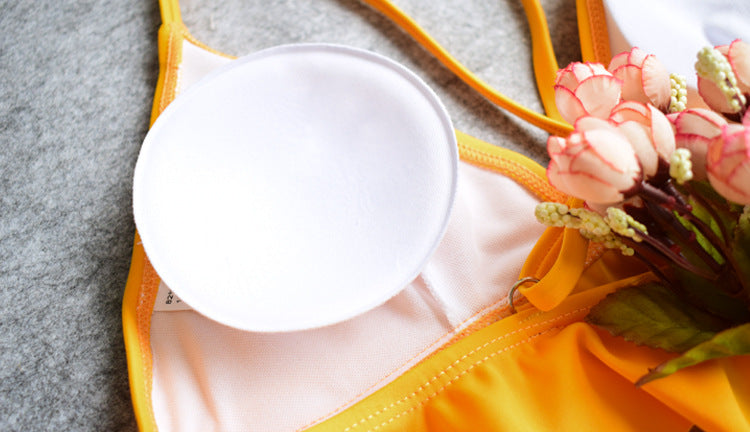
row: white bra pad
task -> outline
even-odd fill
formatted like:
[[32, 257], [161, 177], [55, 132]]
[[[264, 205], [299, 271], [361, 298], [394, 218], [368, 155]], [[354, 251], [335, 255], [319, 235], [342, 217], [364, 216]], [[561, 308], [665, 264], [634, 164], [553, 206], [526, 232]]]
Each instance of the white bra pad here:
[[135, 170], [133, 197], [135, 221], [148, 257], [163, 281], [185, 302], [208, 317], [241, 330], [286, 331], [319, 327], [348, 319], [380, 305], [403, 289], [421, 270], [444, 234], [456, 190], [458, 157], [455, 136], [449, 116], [435, 94], [414, 74], [392, 61], [371, 52], [336, 45], [306, 44], [276, 47], [230, 62], [185, 91], [162, 113], [146, 137]]

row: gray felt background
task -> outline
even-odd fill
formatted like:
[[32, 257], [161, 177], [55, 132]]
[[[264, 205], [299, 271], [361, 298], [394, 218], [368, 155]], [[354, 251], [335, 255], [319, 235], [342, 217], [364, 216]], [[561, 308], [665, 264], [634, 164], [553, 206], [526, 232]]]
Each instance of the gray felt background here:
[[[132, 171], [147, 128], [158, 69], [156, 40], [160, 19], [157, 0], [90, 1], [0, 1], [0, 431], [107, 431], [136, 430], [130, 402], [121, 326], [121, 301], [129, 267], [134, 231], [131, 208]], [[222, 52], [239, 55], [278, 44], [303, 41], [343, 43], [379, 52], [406, 65], [427, 81], [444, 101], [458, 129], [497, 145], [512, 148], [546, 164], [544, 146], [545, 134], [494, 107], [468, 88], [386, 19], [354, 0], [199, 1], [182, 0], [183, 18], [195, 37]], [[531, 71], [530, 42], [522, 7], [516, 0], [395, 0], [467, 66], [502, 92], [536, 110], [541, 110]], [[559, 61], [562, 66], [579, 58], [574, 0], [543, 0]]]

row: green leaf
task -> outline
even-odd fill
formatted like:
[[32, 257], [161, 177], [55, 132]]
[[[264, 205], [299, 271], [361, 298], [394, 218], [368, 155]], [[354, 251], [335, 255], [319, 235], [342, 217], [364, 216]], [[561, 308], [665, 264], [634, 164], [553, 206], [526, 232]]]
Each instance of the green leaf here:
[[683, 352], [711, 338], [719, 331], [725, 328], [726, 324], [683, 300], [666, 287], [655, 283], [624, 288], [609, 295], [591, 309], [586, 320], [591, 323], [607, 330], [614, 335], [623, 337], [627, 340], [638, 344], [674, 352]]
[[750, 354], [750, 322], [739, 326], [728, 329], [716, 334], [713, 338], [696, 346], [679, 356], [660, 365], [641, 378], [636, 383], [637, 386], [641, 386], [651, 381], [665, 377], [683, 368], [701, 363], [712, 359], [737, 355], [741, 355]]

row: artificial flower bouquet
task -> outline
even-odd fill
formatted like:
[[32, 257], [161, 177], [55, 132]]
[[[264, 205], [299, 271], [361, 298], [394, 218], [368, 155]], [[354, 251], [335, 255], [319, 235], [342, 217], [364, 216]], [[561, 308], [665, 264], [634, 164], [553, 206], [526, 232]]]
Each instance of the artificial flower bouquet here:
[[750, 109], [750, 44], [737, 40], [728, 45], [701, 49], [696, 64], [698, 90], [701, 100], [689, 101], [685, 78], [667, 72], [657, 58], [637, 48], [614, 57], [609, 65], [576, 62], [558, 72], [555, 89], [556, 104], [563, 118], [575, 126], [568, 137], [551, 136], [547, 143], [550, 161], [546, 174], [551, 184], [561, 191], [586, 203], [578, 209], [557, 203], [541, 203], [536, 210], [537, 219], [550, 226], [576, 228], [585, 237], [643, 262], [656, 277], [644, 285], [625, 287], [608, 296], [590, 311], [587, 321], [635, 343], [679, 353], [675, 358], [653, 369], [636, 384], [641, 385], [686, 367], [718, 357], [750, 354]]

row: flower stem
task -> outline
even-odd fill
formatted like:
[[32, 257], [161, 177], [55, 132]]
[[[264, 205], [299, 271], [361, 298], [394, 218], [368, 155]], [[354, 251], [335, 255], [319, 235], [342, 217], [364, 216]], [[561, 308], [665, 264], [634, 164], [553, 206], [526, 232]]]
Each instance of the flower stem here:
[[679, 213], [688, 213], [693, 209], [686, 203], [684, 201], [680, 195], [673, 195], [667, 193], [661, 189], [654, 186], [647, 182], [643, 182], [640, 196], [645, 200], [665, 207], [671, 210], [675, 210]]
[[673, 231], [678, 238], [682, 239], [685, 245], [694, 253], [717, 275], [722, 269], [722, 265], [701, 246], [696, 239], [695, 233], [689, 230], [675, 217], [673, 213], [662, 207], [647, 202], [646, 205], [652, 216]]
[[638, 243], [630, 239], [625, 239], [626, 244], [635, 251], [634, 256], [644, 263], [654, 275], [658, 277], [660, 281], [678, 297], [684, 299], [692, 305], [719, 320], [729, 326], [733, 322], [719, 312], [713, 309], [693, 293], [685, 289], [681, 284], [670, 279], [656, 264], [656, 260], [648, 257], [654, 255], [659, 255], [659, 251], [649, 244]]
[[636, 242], [630, 239], [628, 239], [623, 241], [635, 251], [634, 256], [637, 258], [647, 266], [649, 270], [663, 282], [665, 286], [672, 290], [679, 295], [685, 294], [685, 292], [680, 285], [675, 283], [674, 281], [667, 277], [665, 273], [656, 265], [655, 260], [646, 258], [645, 249], [647, 249], [653, 253], [659, 254], [653, 246]]
[[703, 278], [714, 281], [719, 277], [715, 273], [707, 271], [696, 266], [680, 255], [676, 253], [663, 243], [652, 236], [633, 227], [633, 230], [648, 244], [653, 247], [662, 255], [684, 269], [693, 273]]
[[675, 187], [673, 182], [670, 180], [665, 183], [664, 186], [669, 195], [674, 196], [678, 203], [682, 206], [692, 212], [692, 206], [690, 206], [687, 200], [683, 194]]

